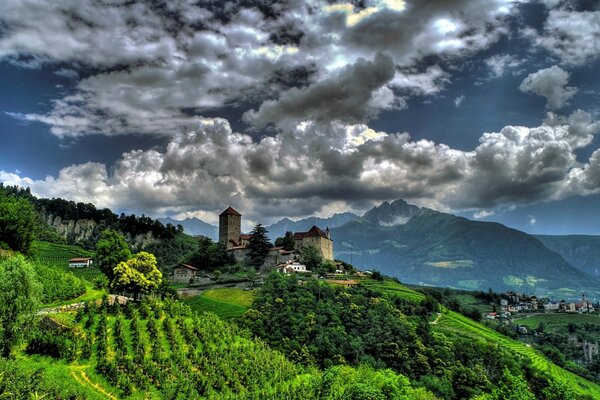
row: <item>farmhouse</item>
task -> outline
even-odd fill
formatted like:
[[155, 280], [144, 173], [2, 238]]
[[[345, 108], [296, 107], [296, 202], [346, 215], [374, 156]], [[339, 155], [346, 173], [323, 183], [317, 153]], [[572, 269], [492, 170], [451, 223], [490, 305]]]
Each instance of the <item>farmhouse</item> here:
[[[298, 258], [300, 250], [304, 247], [309, 245], [314, 246], [325, 260], [333, 260], [333, 242], [330, 237], [329, 228], [324, 231], [314, 225], [311, 229], [306, 232], [298, 232], [294, 233], [295, 248], [293, 251], [287, 251], [280, 247], [274, 247], [270, 249], [265, 261], [265, 266], [275, 267], [281, 264]], [[250, 235], [241, 233], [241, 219], [242, 215], [232, 207], [228, 207], [219, 216], [219, 242], [224, 244], [233, 255], [237, 261], [241, 261], [245, 259], [249, 251], [248, 247], [250, 239]]]
[[93, 262], [92, 258], [73, 258], [68, 261], [69, 267], [72, 268], [78, 268], [91, 267], [93, 263]]
[[173, 281], [180, 283], [188, 283], [191, 279], [195, 278], [198, 271], [198, 269], [190, 265], [186, 264], [181, 264], [173, 269]]

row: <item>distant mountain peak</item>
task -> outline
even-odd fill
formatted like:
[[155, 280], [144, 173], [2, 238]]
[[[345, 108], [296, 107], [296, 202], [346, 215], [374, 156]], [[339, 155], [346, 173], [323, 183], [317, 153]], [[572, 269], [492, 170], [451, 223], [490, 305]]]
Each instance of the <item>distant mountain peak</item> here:
[[421, 210], [419, 207], [408, 203], [401, 198], [390, 203], [386, 201], [366, 212], [362, 218], [370, 222], [383, 226], [389, 226], [402, 225], [408, 222], [417, 212]]

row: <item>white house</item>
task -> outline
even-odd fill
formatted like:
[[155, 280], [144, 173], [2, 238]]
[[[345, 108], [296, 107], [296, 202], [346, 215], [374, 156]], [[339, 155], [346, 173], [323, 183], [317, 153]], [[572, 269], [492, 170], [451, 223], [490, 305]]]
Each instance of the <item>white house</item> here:
[[68, 261], [70, 269], [71, 268], [76, 268], [91, 267], [93, 263], [93, 262], [92, 258], [73, 258]]
[[295, 273], [302, 273], [311, 272], [307, 270], [305, 265], [297, 261], [294, 261], [290, 260], [290, 261], [283, 263], [282, 263], [278, 265], [278, 269], [282, 273], [288, 274]]

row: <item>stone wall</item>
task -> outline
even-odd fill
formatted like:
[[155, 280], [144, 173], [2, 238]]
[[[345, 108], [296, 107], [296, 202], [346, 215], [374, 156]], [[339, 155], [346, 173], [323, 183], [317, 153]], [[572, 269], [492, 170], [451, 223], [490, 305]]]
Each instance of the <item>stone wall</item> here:
[[225, 243], [228, 248], [234, 246], [229, 242], [232, 240], [237, 243], [239, 242], [241, 233], [241, 216], [233, 215], [221, 215], [219, 218], [219, 242]]

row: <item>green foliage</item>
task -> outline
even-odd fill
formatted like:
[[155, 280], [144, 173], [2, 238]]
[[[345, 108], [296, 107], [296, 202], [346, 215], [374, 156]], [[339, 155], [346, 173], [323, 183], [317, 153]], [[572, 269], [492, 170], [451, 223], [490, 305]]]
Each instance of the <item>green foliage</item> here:
[[227, 250], [224, 244], [220, 243], [215, 243], [209, 238], [203, 237], [198, 240], [198, 247], [192, 255], [187, 258], [187, 263], [199, 269], [212, 271], [234, 263], [235, 261], [232, 256]]
[[268, 254], [269, 249], [272, 247], [268, 239], [267, 235], [267, 231], [261, 224], [257, 224], [254, 228], [250, 234], [249, 245], [248, 243], [249, 251], [247, 257], [248, 261], [248, 265], [253, 266], [257, 268], [262, 266]]
[[120, 262], [114, 269], [114, 279], [111, 285], [119, 290], [124, 290], [134, 293], [135, 298], [140, 293], [146, 293], [157, 290], [162, 281], [162, 274], [158, 268], [154, 255], [146, 252], [140, 252], [125, 262]]
[[33, 371], [23, 371], [19, 362], [0, 358], [0, 399], [61, 399], [82, 400], [87, 397], [81, 391], [77, 391], [65, 387], [64, 382], [59, 383], [49, 377], [47, 373], [42, 369], [36, 369]]
[[93, 284], [95, 289], [102, 290], [108, 289], [110, 282], [106, 275], [102, 274], [97, 276], [93, 279]]
[[122, 262], [126, 261], [131, 258], [131, 251], [123, 236], [117, 231], [108, 229], [108, 230], [103, 231], [96, 245], [96, 254], [95, 261], [97, 265], [111, 282], [114, 278], [114, 269]]
[[35, 279], [35, 273], [32, 266], [20, 255], [9, 258], [0, 259], [0, 356], [7, 357], [10, 353], [12, 347], [19, 342], [22, 337], [24, 330], [28, 318], [33, 312], [37, 303], [37, 298], [39, 291], [39, 286]]
[[302, 354], [308, 352], [319, 366], [325, 367], [342, 363], [357, 365], [363, 363], [379, 366], [386, 366], [398, 372], [413, 376], [429, 370], [423, 343], [417, 336], [413, 325], [388, 301], [382, 298], [376, 298], [367, 290], [359, 288], [349, 290], [324, 284], [315, 280], [310, 280], [304, 285], [298, 285], [295, 276], [287, 277], [278, 274], [271, 274], [256, 296], [252, 309], [248, 311], [244, 317], [243, 323], [257, 335], [295, 360], [306, 360]]
[[579, 397], [564, 381], [556, 379], [550, 379], [548, 387], [544, 388], [542, 392], [546, 400], [578, 400]]
[[32, 204], [25, 198], [12, 195], [7, 195], [0, 187], [0, 248], [2, 248], [2, 243], [9, 248], [26, 254], [29, 253], [31, 245], [36, 235], [38, 223], [38, 217]]
[[293, 251], [295, 248], [295, 242], [293, 234], [291, 231], [286, 231], [285, 235], [282, 237], [277, 238], [274, 243], [275, 247], [283, 247], [283, 249], [289, 251]]
[[175, 266], [185, 260], [191, 253], [195, 252], [198, 247], [198, 243], [197, 239], [191, 236], [179, 232], [172, 238], [162, 238], [159, 242], [150, 244], [144, 250], [155, 255], [158, 263], [162, 268]]
[[319, 271], [323, 263], [323, 258], [321, 254], [316, 247], [311, 245], [307, 245], [302, 248], [300, 252], [300, 262], [306, 265], [307, 269], [311, 271]]
[[36, 274], [37, 280], [41, 285], [40, 299], [42, 303], [47, 304], [62, 300], [67, 300], [75, 298], [85, 293], [86, 289], [85, 285], [82, 280], [78, 278], [70, 272], [57, 268], [34, 262], [33, 267]]

